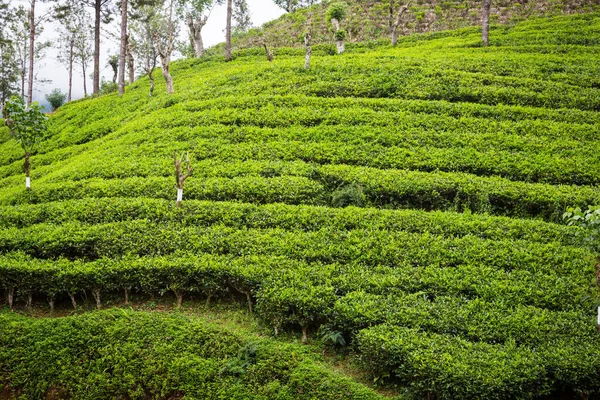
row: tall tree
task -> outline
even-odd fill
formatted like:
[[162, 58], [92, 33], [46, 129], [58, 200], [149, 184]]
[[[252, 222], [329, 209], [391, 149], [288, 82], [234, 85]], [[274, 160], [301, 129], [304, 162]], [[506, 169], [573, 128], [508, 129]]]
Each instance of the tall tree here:
[[177, 31], [177, 27], [173, 19], [174, 15], [174, 0], [167, 0], [165, 5], [161, 9], [156, 18], [156, 29], [154, 33], [154, 40], [156, 44], [156, 48], [161, 62], [162, 72], [165, 81], [168, 95], [174, 93], [173, 80], [170, 71], [170, 64], [171, 58], [178, 32]]
[[225, 55], [226, 61], [231, 61], [231, 41], [232, 19], [232, 0], [227, 0], [227, 10], [226, 33], [226, 40]]
[[483, 0], [482, 13], [482, 40], [485, 46], [489, 46], [489, 32], [490, 18], [491, 4], [491, 0]]
[[91, 22], [87, 13], [84, 12], [77, 14], [75, 23], [77, 27], [74, 37], [74, 61], [81, 67], [81, 71], [83, 78], [83, 83], [84, 95], [87, 96], [87, 81], [88, 77], [87, 72], [88, 67], [94, 55], [91, 45], [92, 38], [89, 31], [85, 28], [89, 27]]
[[13, 40], [13, 34], [12, 25], [14, 22], [15, 15], [9, 7], [8, 2], [0, 0], [0, 105], [4, 103], [11, 95], [18, 93], [18, 85], [19, 77], [18, 70], [20, 66], [17, 59], [18, 43]]
[[93, 69], [93, 93], [98, 94], [100, 90], [100, 48], [101, 26], [102, 22], [106, 24], [111, 22], [113, 12], [111, 0], [81, 0], [83, 5], [93, 8], [94, 12], [94, 43], [93, 60], [94, 64]]
[[251, 15], [247, 1], [248, 0], [233, 0], [233, 9], [234, 33], [238, 34], [246, 32], [252, 27]]
[[149, 96], [153, 96], [154, 86], [154, 78], [153, 73], [156, 67], [158, 55], [157, 48], [157, 44], [155, 40], [157, 33], [156, 7], [146, 6], [140, 8], [137, 18], [131, 22], [131, 47], [137, 58], [140, 62], [138, 63], [140, 71], [149, 77], [150, 84], [149, 91]]
[[410, 5], [410, 2], [409, 2], [403, 6], [402, 5], [396, 13], [395, 8], [395, 0], [390, 0], [389, 7], [388, 24], [390, 31], [391, 38], [391, 42], [392, 46], [395, 46], [397, 42], [397, 30], [401, 22], [403, 14], [407, 12]]
[[193, 48], [195, 56], [198, 58], [202, 57], [204, 53], [204, 45], [202, 37], [202, 30], [206, 24], [215, 6], [223, 3], [223, 0], [177, 0], [177, 13], [181, 19], [185, 20], [187, 26], [191, 44]]
[[120, 97], [124, 94], [125, 80], [125, 66], [127, 54], [127, 12], [128, 0], [121, 0], [120, 9], [121, 7], [121, 23], [120, 46], [119, 64], [118, 85], [118, 93]]
[[30, 5], [29, 14], [29, 56], [28, 79], [27, 104], [31, 104], [33, 100], [34, 72], [34, 68], [36, 56], [36, 38], [37, 36], [36, 31], [41, 24], [48, 21], [52, 18], [52, 9], [36, 17], [36, 0], [29, 0]]

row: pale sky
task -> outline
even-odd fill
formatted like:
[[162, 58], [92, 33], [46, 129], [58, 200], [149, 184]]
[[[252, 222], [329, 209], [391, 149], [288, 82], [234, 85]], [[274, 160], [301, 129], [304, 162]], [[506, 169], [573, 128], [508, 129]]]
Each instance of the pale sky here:
[[[56, 51], [50, 48], [45, 59], [36, 66], [39, 78], [51, 79], [52, 83], [42, 85], [36, 84], [34, 95], [34, 101], [45, 103], [44, 96], [55, 88], [59, 88], [65, 92], [68, 88], [68, 74], [66, 68], [56, 61]], [[215, 7], [210, 16], [207, 24], [203, 29], [203, 38], [206, 48], [224, 41], [224, 31], [226, 23], [226, 5]], [[253, 26], [259, 26], [282, 15], [284, 11], [269, 0], [248, 0]], [[119, 46], [118, 41], [106, 37], [108, 32], [118, 33], [118, 28], [114, 22], [110, 25], [102, 25], [103, 35], [101, 42], [101, 76], [106, 80], [112, 80], [112, 70], [107, 64], [108, 55], [118, 53]], [[73, 82], [73, 99], [83, 98], [83, 77], [79, 71], [74, 71]], [[53, 40], [56, 36], [56, 23], [46, 23], [44, 29], [41, 40]], [[187, 40], [187, 27], [181, 24], [181, 40]], [[87, 81], [88, 95], [92, 89], [92, 79], [88, 77]], [[41, 4], [36, 7], [36, 12], [42, 12], [47, 5]], [[19, 0], [11, 0], [11, 3], [20, 4], [27, 6], [27, 2]], [[93, 62], [88, 67], [88, 76], [93, 72]], [[93, 31], [93, 25], [89, 29]]]

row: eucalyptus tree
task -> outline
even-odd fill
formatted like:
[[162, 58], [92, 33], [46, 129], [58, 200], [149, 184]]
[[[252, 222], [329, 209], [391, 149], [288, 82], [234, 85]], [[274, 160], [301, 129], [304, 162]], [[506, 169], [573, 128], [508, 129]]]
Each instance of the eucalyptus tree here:
[[162, 73], [165, 80], [168, 95], [174, 92], [173, 81], [170, 71], [170, 65], [172, 53], [174, 49], [175, 43], [178, 36], [178, 26], [175, 22], [174, 17], [175, 0], [167, 0], [159, 7], [157, 7], [157, 12], [154, 18], [154, 22], [156, 26], [153, 34], [157, 53], [161, 63]]
[[491, 0], [483, 0], [482, 9], [482, 40], [484, 45], [487, 46], [489, 45], [489, 32], [490, 20], [491, 4]]
[[158, 54], [156, 38], [158, 31], [158, 25], [156, 15], [157, 8], [149, 6], [142, 6], [138, 11], [138, 17], [130, 24], [131, 32], [130, 41], [132, 50], [138, 60], [138, 69], [149, 78], [149, 96], [153, 96], [154, 86], [155, 86], [153, 73], [157, 65]]
[[226, 32], [225, 56], [226, 61], [231, 61], [231, 40], [232, 22], [232, 18], [233, 0], [227, 0], [227, 9]]
[[[27, 99], [27, 103], [31, 104], [33, 97], [34, 75], [34, 69], [36, 57], [36, 52], [40, 52], [40, 48], [36, 48], [36, 39], [39, 34], [39, 30], [42, 29], [41, 25], [53, 19], [53, 12], [52, 7], [40, 15], [36, 15], [36, 4], [37, 0], [29, 0], [29, 4], [30, 6], [28, 15], [29, 31], [29, 55], [28, 80]], [[50, 45], [46, 45], [42, 44], [42, 48]]]
[[80, 0], [83, 5], [93, 8], [94, 12], [94, 28], [93, 35], [94, 39], [93, 60], [93, 93], [98, 94], [100, 90], [100, 51], [101, 25], [102, 23], [107, 24], [111, 22], [114, 11], [111, 0]]
[[251, 14], [249, 10], [249, 6], [246, 0], [233, 0], [233, 17], [234, 27], [233, 27], [235, 34], [238, 34], [246, 32], [252, 27]]

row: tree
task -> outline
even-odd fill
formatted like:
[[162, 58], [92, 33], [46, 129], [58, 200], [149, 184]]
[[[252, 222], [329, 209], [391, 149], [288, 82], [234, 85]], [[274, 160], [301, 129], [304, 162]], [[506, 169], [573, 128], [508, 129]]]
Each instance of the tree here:
[[19, 80], [18, 70], [19, 66], [16, 55], [17, 49], [15, 43], [12, 39], [11, 35], [10, 24], [13, 20], [14, 14], [10, 12], [8, 5], [5, 1], [0, 0], [0, 104], [2, 104], [12, 95], [18, 93], [18, 78]]
[[249, 7], [246, 0], [233, 0], [233, 12], [234, 30], [235, 34], [238, 34], [246, 32], [252, 27], [251, 16], [249, 11]]
[[188, 28], [190, 40], [195, 56], [198, 58], [202, 57], [204, 53], [204, 46], [202, 36], [202, 30], [206, 24], [215, 5], [223, 4], [223, 0], [178, 0], [177, 5], [177, 12], [181, 19], [184, 19]]
[[34, 65], [36, 57], [36, 38], [37, 36], [36, 31], [39, 25], [52, 19], [52, 10], [50, 10], [38, 17], [35, 15], [36, 0], [29, 0], [30, 5], [29, 16], [29, 59], [28, 80], [27, 103], [31, 104], [33, 100], [34, 70]]
[[232, 0], [227, 0], [227, 10], [226, 33], [226, 38], [225, 55], [226, 61], [231, 61], [231, 36], [232, 14]]
[[75, 63], [81, 67], [81, 71], [83, 78], [84, 95], [87, 96], [87, 69], [90, 62], [94, 55], [91, 45], [91, 36], [89, 32], [86, 28], [91, 24], [88, 15], [83, 12], [77, 15], [77, 21], [76, 23], [78, 27], [74, 36], [74, 47], [75, 51], [74, 56]]
[[67, 97], [67, 94], [63, 92], [59, 89], [55, 88], [51, 93], [46, 95], [45, 97], [48, 102], [49, 102], [51, 106], [53, 111], [57, 110], [60, 107], [65, 104], [65, 101]]
[[[58, 46], [58, 54], [57, 58], [68, 70], [68, 82], [67, 102], [71, 102], [72, 96], [73, 66], [76, 60], [76, 55], [81, 60], [81, 53], [85, 53], [89, 54], [89, 49], [87, 52], [82, 51], [81, 47], [89, 48], [89, 43], [84, 43], [88, 38], [87, 32], [89, 23], [85, 15], [85, 11], [81, 3], [77, 0], [67, 0], [63, 3], [58, 5], [55, 9], [54, 19], [60, 23]], [[77, 43], [78, 49], [75, 48]]]
[[5, 119], [5, 123], [11, 134], [21, 146], [24, 151], [24, 168], [26, 176], [26, 189], [30, 191], [30, 154], [39, 144], [47, 130], [47, 122], [48, 118], [43, 114], [42, 109], [37, 102], [27, 105], [22, 97], [18, 96], [13, 96], [4, 104], [2, 112]]
[[482, 40], [485, 46], [489, 46], [489, 30], [490, 18], [491, 4], [491, 0], [483, 0], [482, 15]]
[[174, 0], [167, 0], [166, 4], [157, 12], [154, 22], [156, 25], [154, 33], [154, 40], [161, 63], [163, 77], [164, 77], [168, 94], [172, 94], [174, 90], [172, 77], [170, 73], [170, 63], [172, 54], [177, 36], [177, 27], [174, 23], [173, 18]]
[[101, 26], [102, 23], [109, 24], [112, 20], [112, 15], [113, 11], [111, 5], [110, 0], [81, 0], [83, 5], [91, 7], [94, 9], [94, 44], [93, 57], [94, 61], [93, 72], [93, 93], [98, 94], [100, 90], [100, 48]]
[[121, 10], [120, 47], [119, 63], [118, 74], [118, 93], [120, 97], [124, 94], [125, 80], [125, 66], [127, 54], [127, 12], [128, 0], [121, 0], [120, 6]]
[[410, 5], [410, 2], [399, 8], [399, 10], [395, 13], [394, 6], [395, 0], [390, 0], [389, 7], [388, 24], [390, 31], [391, 38], [391, 42], [392, 46], [395, 46], [397, 42], [397, 30], [401, 22], [401, 19], [404, 13], [407, 12]]
[[140, 61], [139, 66], [143, 73], [149, 77], [150, 84], [149, 91], [149, 96], [153, 96], [154, 86], [154, 80], [153, 73], [156, 67], [158, 58], [157, 45], [155, 39], [157, 32], [156, 7], [144, 6], [139, 9], [138, 16], [131, 24], [131, 44], [132, 50]]
[[331, 22], [333, 26], [337, 49], [338, 54], [342, 54], [345, 50], [344, 40], [346, 36], [346, 32], [341, 29], [340, 22], [345, 18], [346, 14], [347, 7], [346, 3], [340, 2], [332, 3], [327, 12], [327, 19]]

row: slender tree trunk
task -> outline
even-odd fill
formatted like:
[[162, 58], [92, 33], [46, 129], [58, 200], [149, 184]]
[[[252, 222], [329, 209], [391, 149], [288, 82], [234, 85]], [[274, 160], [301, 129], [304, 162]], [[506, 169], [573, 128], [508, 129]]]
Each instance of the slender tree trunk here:
[[491, 0], [483, 0], [482, 17], [482, 40], [485, 46], [489, 46], [489, 34], [490, 16], [491, 4]]
[[302, 326], [302, 338], [301, 340], [303, 344], [309, 343], [308, 342], [308, 333], [307, 335], [308, 327], [306, 326]]
[[100, 34], [101, 16], [101, 12], [102, 0], [95, 0], [94, 7], [95, 16], [94, 31], [94, 60], [93, 83], [93, 95], [98, 94], [100, 89]]
[[76, 309], [77, 311], [77, 303], [75, 297], [75, 295], [71, 293], [68, 293], [69, 296], [71, 300], [72, 305], [75, 311]]
[[32, 312], [32, 294], [30, 291], [27, 296], [27, 308], [30, 313]]
[[129, 34], [127, 34], [127, 63], [129, 75], [129, 83], [132, 84], [134, 83], [135, 79], [134, 65], [134, 61], [130, 39]]
[[124, 94], [125, 80], [125, 65], [127, 53], [127, 6], [128, 0], [121, 0], [121, 25], [120, 48], [119, 65], [118, 88], [118, 93], [120, 97]]
[[25, 95], [25, 85], [27, 70], [26, 72], [27, 58], [28, 50], [26, 41], [24, 41], [23, 50], [23, 58], [21, 64], [21, 95], [24, 99]]
[[209, 291], [207, 295], [206, 304], [207, 308], [210, 305], [212, 296], [212, 291]]
[[84, 96], [87, 97], [87, 82], [86, 71], [85, 60], [82, 60], [82, 66], [83, 80]]
[[151, 70], [148, 74], [150, 84], [149, 91], [149, 96], [152, 96], [153, 94], [155, 84], [153, 74], [153, 70]]
[[72, 99], [72, 91], [73, 69], [73, 59], [74, 41], [75, 40], [71, 39], [69, 45], [69, 72], [68, 70], [69, 78], [68, 89], [67, 102], [70, 102]]
[[26, 178], [26, 190], [31, 190], [30, 171], [30, 153], [26, 151], [25, 153], [24, 160], [24, 167]]
[[12, 312], [14, 309], [14, 302], [15, 288], [13, 287], [9, 287], [7, 290], [7, 299], [9, 306], [9, 308]]
[[227, 3], [227, 11], [226, 34], [226, 61], [231, 61], [231, 33], [232, 11], [232, 0], [228, 0]]
[[55, 300], [54, 296], [50, 296], [48, 299], [48, 301], [50, 308], [50, 314], [53, 315], [54, 315], [55, 304]]
[[129, 305], [129, 290], [130, 290], [129, 288], [125, 288], [124, 290], [125, 302], [126, 305]]
[[36, 27], [35, 20], [35, 4], [36, 0], [30, 0], [31, 6], [29, 16], [30, 29], [29, 46], [29, 69], [27, 101], [28, 104], [31, 104], [32, 100], [33, 92], [34, 68], [34, 56]]
[[269, 49], [266, 43], [263, 43], [263, 44], [265, 51], [267, 60], [272, 63], [274, 58], [273, 51]]
[[310, 33], [305, 34], [305, 47], [306, 51], [304, 69], [308, 69], [310, 66], [311, 56], [312, 52], [310, 43], [311, 37]]
[[96, 302], [96, 308], [99, 309], [101, 308], [101, 294], [100, 289], [94, 289], [92, 292], [94, 298]]

